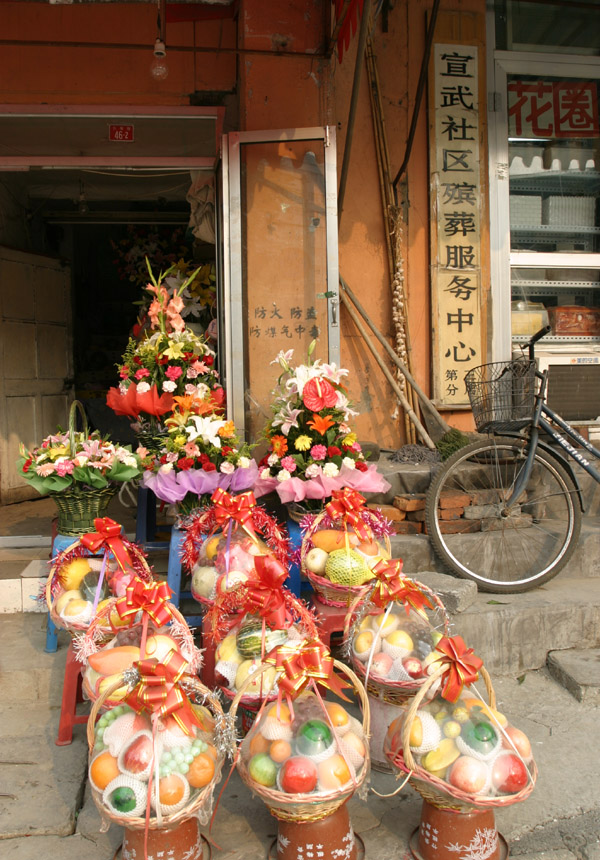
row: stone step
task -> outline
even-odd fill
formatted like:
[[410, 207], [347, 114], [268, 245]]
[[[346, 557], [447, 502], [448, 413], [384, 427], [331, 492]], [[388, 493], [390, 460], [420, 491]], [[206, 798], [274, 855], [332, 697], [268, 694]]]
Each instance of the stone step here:
[[568, 650], [552, 651], [548, 654], [547, 665], [550, 675], [579, 701], [588, 704], [597, 704], [600, 700], [600, 648], [581, 649], [574, 648]]

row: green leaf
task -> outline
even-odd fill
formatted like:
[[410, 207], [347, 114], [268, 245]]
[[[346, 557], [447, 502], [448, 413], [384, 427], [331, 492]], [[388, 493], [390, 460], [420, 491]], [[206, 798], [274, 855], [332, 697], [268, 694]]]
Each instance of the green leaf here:
[[488, 601], [487, 600], [487, 604], [492, 605], [508, 605], [508, 603], [492, 599]]
[[64, 490], [73, 484], [71, 477], [65, 476], [52, 475], [44, 479], [45, 488], [46, 492], [59, 492]]
[[525, 680], [526, 676], [527, 675], [523, 674], [516, 679], [519, 684], [522, 684]]

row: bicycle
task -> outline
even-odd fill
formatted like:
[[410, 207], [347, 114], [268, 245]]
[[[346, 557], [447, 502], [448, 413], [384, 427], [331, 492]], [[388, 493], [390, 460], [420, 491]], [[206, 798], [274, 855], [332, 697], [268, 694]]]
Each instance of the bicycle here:
[[[559, 429], [593, 457], [600, 458], [600, 452], [546, 404], [547, 374], [536, 369], [534, 344], [551, 330], [547, 325], [520, 347], [529, 355], [506, 362], [497, 362], [476, 367], [466, 374], [465, 382], [478, 431], [490, 436], [460, 449], [444, 462], [434, 476], [426, 494], [425, 523], [433, 548], [448, 569], [461, 577], [474, 580], [480, 590], [501, 593], [523, 592], [549, 581], [566, 565], [576, 548], [584, 509], [582, 493], [570, 457], [600, 484], [600, 472], [555, 427]], [[559, 447], [554, 447], [540, 435], [542, 431]]]

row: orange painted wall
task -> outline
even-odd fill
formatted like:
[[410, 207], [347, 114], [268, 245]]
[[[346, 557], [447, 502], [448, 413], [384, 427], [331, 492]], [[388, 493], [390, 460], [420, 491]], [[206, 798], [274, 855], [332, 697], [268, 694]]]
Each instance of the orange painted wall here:
[[[1, 2], [2, 40], [113, 43], [115, 47], [35, 47], [3, 45], [0, 55], [0, 103], [188, 105], [194, 91], [238, 91], [240, 130], [336, 125], [338, 172], [343, 158], [357, 42], [355, 36], [341, 64], [313, 57], [264, 56], [252, 54], [188, 52], [176, 48], [221, 46], [230, 49], [322, 52], [330, 8], [329, 0], [288, 0], [284, 3], [261, 0], [241, 0], [239, 20], [170, 24], [167, 31], [169, 75], [165, 82], [155, 82], [148, 73], [156, 31], [156, 7], [149, 3], [91, 3], [71, 5]], [[367, 79], [363, 72], [344, 206], [339, 231], [340, 271], [380, 330], [392, 340], [390, 279], [386, 256], [384, 226]], [[396, 0], [389, 14], [389, 31], [384, 34], [378, 21], [373, 37], [393, 177], [402, 162], [425, 39], [425, 14], [432, 0]], [[424, 101], [406, 180], [404, 259], [413, 373], [425, 390], [429, 391], [431, 318], [429, 300], [429, 225], [427, 115]], [[404, 441], [404, 421], [394, 415], [395, 398], [351, 321], [342, 309], [342, 365], [351, 369], [351, 394], [361, 413], [356, 425], [361, 437], [395, 449]], [[451, 0], [443, 7], [485, 13], [485, 0]], [[451, 425], [470, 426], [470, 415], [447, 416]]]

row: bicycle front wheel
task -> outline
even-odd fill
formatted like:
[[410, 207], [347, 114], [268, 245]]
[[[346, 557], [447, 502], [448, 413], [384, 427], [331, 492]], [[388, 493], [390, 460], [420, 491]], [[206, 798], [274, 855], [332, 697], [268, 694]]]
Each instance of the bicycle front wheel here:
[[435, 552], [452, 572], [476, 582], [480, 590], [501, 593], [522, 592], [538, 586], [554, 577], [567, 562], [575, 550], [581, 526], [581, 513], [575, 484], [560, 463], [550, 454], [538, 448], [527, 487], [509, 511], [505, 505], [525, 464], [528, 440], [515, 438], [491, 437], [460, 449], [444, 463], [434, 477], [427, 492], [425, 515], [426, 527]]

